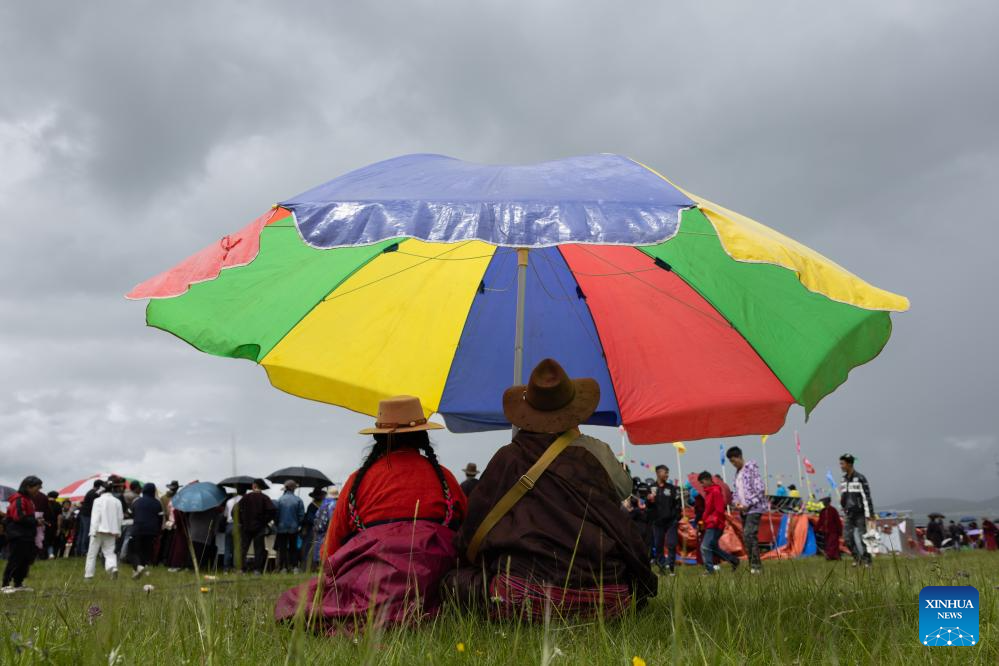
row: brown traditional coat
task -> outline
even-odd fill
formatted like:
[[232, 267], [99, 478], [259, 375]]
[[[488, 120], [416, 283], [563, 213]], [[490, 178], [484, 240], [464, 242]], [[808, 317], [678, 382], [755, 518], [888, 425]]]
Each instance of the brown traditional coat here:
[[[540, 582], [579, 589], [596, 587], [602, 584], [626, 584], [631, 586], [638, 601], [655, 595], [657, 579], [650, 569], [649, 558], [641, 534], [621, 508], [620, 495], [600, 462], [583, 446], [569, 446], [538, 479], [535, 486], [499, 522], [481, 544], [479, 561], [475, 566], [467, 562], [452, 578], [458, 595], [480, 596], [475, 591], [484, 589], [485, 575], [489, 578], [501, 571]], [[556, 435], [521, 431], [512, 442], [499, 450], [488, 464], [475, 491], [469, 499], [468, 514], [456, 538], [457, 549], [463, 556], [474, 534], [489, 511], [556, 439]]]

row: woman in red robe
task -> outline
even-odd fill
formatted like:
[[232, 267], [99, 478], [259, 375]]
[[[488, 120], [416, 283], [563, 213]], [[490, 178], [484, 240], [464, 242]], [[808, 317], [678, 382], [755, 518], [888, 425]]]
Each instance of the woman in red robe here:
[[841, 540], [843, 529], [843, 523], [838, 511], [831, 505], [830, 497], [822, 498], [824, 509], [820, 512], [815, 528], [824, 538], [824, 553], [827, 560], [839, 560], [841, 556]]
[[377, 426], [360, 432], [374, 435], [375, 443], [360, 469], [353, 473], [345, 483], [333, 513], [322, 550], [323, 570], [308, 584], [286, 591], [277, 602], [275, 616], [278, 621], [294, 619], [299, 614], [318, 630], [331, 635], [343, 630], [348, 633], [361, 629], [370, 617], [376, 627], [411, 623], [436, 615], [442, 602], [438, 590], [441, 578], [456, 565], [458, 555], [453, 544], [456, 529], [466, 515], [467, 499], [452, 473], [439, 465], [426, 431], [444, 427], [426, 421], [418, 398], [402, 396], [380, 402]]

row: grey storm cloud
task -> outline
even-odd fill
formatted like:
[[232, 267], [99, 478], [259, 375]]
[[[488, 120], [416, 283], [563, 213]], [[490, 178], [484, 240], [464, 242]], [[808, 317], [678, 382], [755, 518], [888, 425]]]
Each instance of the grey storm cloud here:
[[[772, 226], [819, 250], [873, 283], [911, 297], [913, 311], [894, 317], [895, 333], [884, 353], [821, 404], [806, 425], [798, 408], [769, 446], [772, 471], [793, 475], [793, 430], [822, 475], [845, 449], [858, 455], [880, 501], [937, 494], [979, 498], [999, 495], [995, 295], [999, 166], [999, 88], [993, 82], [999, 49], [993, 33], [999, 14], [996, 3], [876, 3], [519, 3], [189, 3], [8, 3], [0, 8], [0, 202], [5, 213], [0, 251], [0, 482], [11, 484], [27, 473], [39, 473], [51, 488], [96, 471], [114, 469], [158, 481], [220, 477], [233, 467], [251, 475], [305, 461], [342, 480], [359, 459], [365, 440], [353, 434], [367, 418], [272, 390], [261, 368], [197, 353], [170, 335], [144, 328], [142, 305], [121, 299], [129, 288], [251, 220], [273, 203], [365, 163], [408, 152], [438, 152], [482, 162], [527, 162], [595, 152], [621, 152], [653, 166], [682, 186]], [[503, 441], [503, 433], [462, 436], [437, 436], [445, 464], [483, 463]], [[718, 467], [718, 441], [690, 443], [684, 470]], [[673, 449], [658, 445], [635, 451], [634, 458], [673, 461]], [[753, 455], [759, 456], [758, 439], [737, 438]]]

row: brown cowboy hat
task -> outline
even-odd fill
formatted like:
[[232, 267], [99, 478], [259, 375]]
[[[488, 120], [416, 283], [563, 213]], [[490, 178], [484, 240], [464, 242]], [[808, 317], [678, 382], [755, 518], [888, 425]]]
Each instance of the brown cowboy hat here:
[[504, 414], [513, 425], [530, 432], [553, 433], [562, 433], [586, 421], [594, 412], [599, 404], [600, 390], [598, 382], [590, 378], [570, 379], [562, 367], [552, 359], [544, 359], [532, 371], [528, 384], [513, 386], [506, 390], [503, 397]]
[[397, 396], [380, 401], [375, 427], [360, 430], [359, 434], [391, 434], [443, 429], [443, 425], [428, 421], [424, 415], [424, 411], [419, 398], [411, 396]]

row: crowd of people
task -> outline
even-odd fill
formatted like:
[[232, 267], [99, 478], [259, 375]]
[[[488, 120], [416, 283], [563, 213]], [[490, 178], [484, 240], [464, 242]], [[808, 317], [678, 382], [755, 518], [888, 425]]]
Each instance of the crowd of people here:
[[959, 522], [950, 519], [948, 524], [944, 524], [945, 517], [941, 514], [931, 514], [924, 533], [926, 541], [938, 551], [949, 549], [972, 548], [981, 548], [991, 551], [999, 550], [999, 528], [997, 522], [983, 517], [981, 527], [975, 519]]
[[811, 513], [817, 540], [827, 559], [840, 560], [841, 542], [845, 544], [856, 566], [871, 564], [869, 536], [875, 517], [867, 479], [854, 469], [855, 456], [844, 454], [840, 459], [843, 481], [840, 488], [840, 509], [834, 508], [830, 496], [804, 504], [781, 501], [797, 489], [780, 485], [774, 495], [768, 495], [757, 461], [745, 459], [741, 448], [735, 446], [728, 449], [726, 457], [736, 474], [731, 488], [717, 476], [705, 471], [698, 474], [696, 485], [688, 481], [681, 485], [670, 483], [668, 465], [657, 465], [655, 479], [633, 478], [633, 493], [623, 503], [624, 509], [643, 534], [652, 560], [664, 573], [674, 574], [682, 521], [687, 520], [696, 535], [695, 562], [705, 567], [705, 575], [719, 571], [721, 562], [729, 562], [735, 570], [740, 562], [719, 545], [727, 520], [737, 521], [750, 572], [754, 574], [762, 573], [761, 544], [759, 538], [761, 519], [768, 512], [776, 510]]
[[[8, 594], [33, 591], [24, 582], [34, 561], [60, 557], [82, 557], [84, 579], [94, 579], [99, 557], [108, 576], [117, 579], [120, 563], [131, 565], [133, 579], [149, 574], [149, 567], [160, 563], [173, 573], [197, 565], [202, 568], [263, 574], [270, 556], [264, 540], [273, 533], [277, 571], [313, 570], [319, 561], [319, 547], [324, 538], [339, 494], [337, 488], [311, 490], [308, 506], [296, 495], [297, 487], [294, 481], [285, 482], [282, 495], [276, 502], [262, 492], [269, 485], [261, 478], [246, 486], [237, 485], [222, 505], [202, 511], [184, 512], [173, 505], [181, 486], [176, 480], [170, 482], [161, 494], [153, 483], [141, 484], [117, 476], [95, 481], [79, 503], [59, 499], [57, 492], [43, 493], [41, 478], [29, 475], [10, 499], [0, 530], [0, 554], [6, 557], [2, 591]], [[222, 542], [221, 553], [215, 543]]]

